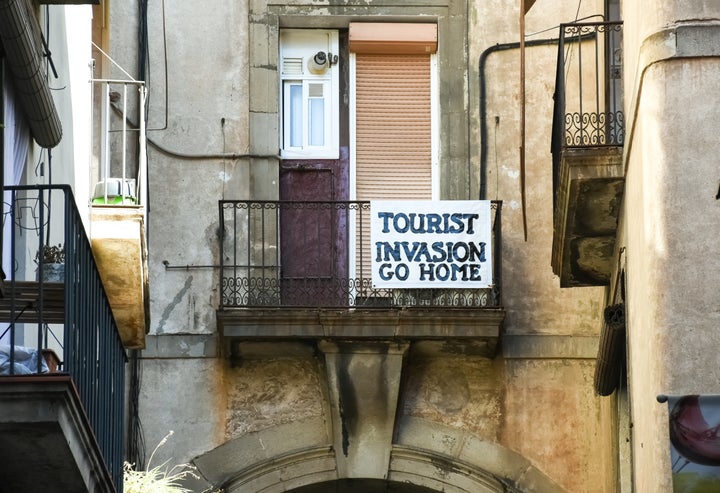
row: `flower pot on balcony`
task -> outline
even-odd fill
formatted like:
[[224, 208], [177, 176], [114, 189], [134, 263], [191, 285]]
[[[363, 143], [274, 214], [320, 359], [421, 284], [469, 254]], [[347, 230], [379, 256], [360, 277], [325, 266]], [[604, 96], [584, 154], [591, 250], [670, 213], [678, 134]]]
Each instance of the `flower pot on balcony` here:
[[42, 279], [45, 282], [64, 282], [65, 253], [62, 244], [55, 245], [57, 246], [44, 245], [43, 249], [36, 254], [35, 261], [38, 266], [38, 280]]
[[39, 274], [44, 282], [64, 282], [65, 267], [65, 263], [48, 263], [42, 265], [42, 268]]

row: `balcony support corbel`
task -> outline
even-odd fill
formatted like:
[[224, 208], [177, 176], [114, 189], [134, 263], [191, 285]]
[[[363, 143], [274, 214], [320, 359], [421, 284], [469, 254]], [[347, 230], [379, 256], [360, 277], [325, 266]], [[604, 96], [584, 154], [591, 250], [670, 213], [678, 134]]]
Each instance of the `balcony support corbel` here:
[[332, 417], [333, 440], [339, 478], [370, 478], [383, 479], [387, 478], [393, 439], [394, 428], [403, 363], [409, 344], [394, 342], [376, 342], [348, 343], [324, 340], [318, 343], [319, 350], [324, 354]]

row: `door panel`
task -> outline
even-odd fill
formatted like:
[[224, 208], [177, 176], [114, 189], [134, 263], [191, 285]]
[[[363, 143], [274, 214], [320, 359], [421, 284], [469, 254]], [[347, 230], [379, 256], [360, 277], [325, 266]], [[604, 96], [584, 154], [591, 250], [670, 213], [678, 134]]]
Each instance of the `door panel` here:
[[342, 147], [339, 160], [321, 160], [283, 161], [280, 176], [280, 196], [283, 201], [302, 202], [295, 205], [284, 203], [280, 211], [281, 231], [281, 293], [283, 306], [341, 306], [347, 303], [347, 272], [348, 268], [347, 245], [348, 209], [335, 207], [330, 201], [347, 200], [348, 180], [348, 149]]

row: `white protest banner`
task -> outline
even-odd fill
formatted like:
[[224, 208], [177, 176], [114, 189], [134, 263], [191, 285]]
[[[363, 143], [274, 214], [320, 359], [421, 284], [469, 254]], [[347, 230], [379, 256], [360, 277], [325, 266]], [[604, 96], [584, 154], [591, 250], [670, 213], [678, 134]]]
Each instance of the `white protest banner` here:
[[492, 261], [491, 214], [490, 201], [371, 201], [371, 231], [372, 281], [375, 288], [486, 288], [492, 286]]

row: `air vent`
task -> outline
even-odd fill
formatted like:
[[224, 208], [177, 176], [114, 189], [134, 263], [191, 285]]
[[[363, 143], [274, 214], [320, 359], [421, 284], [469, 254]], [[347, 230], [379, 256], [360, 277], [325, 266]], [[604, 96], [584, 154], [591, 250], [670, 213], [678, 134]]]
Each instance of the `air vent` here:
[[302, 63], [303, 59], [300, 57], [287, 57], [283, 58], [282, 65], [282, 73], [285, 75], [303, 75], [303, 68]]

